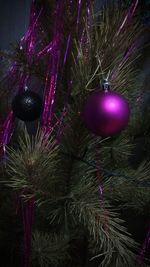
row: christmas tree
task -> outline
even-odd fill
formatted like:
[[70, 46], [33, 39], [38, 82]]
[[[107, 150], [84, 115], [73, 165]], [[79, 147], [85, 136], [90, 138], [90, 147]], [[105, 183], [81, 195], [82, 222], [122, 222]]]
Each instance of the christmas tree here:
[[[136, 218], [133, 214], [149, 216], [150, 190], [150, 170], [149, 153], [139, 164], [133, 164], [134, 158], [136, 138], [140, 136], [144, 136], [146, 151], [149, 151], [149, 121], [148, 110], [141, 111], [144, 96], [143, 83], [140, 74], [140, 63], [143, 56], [143, 50], [139, 44], [144, 30], [139, 17], [138, 1], [131, 1], [129, 5], [115, 1], [102, 7], [100, 11], [95, 14], [93, 1], [67, 1], [32, 0], [29, 28], [20, 42], [16, 44], [12, 52], [0, 52], [4, 62], [8, 62], [8, 71], [1, 71], [1, 130], [0, 134], [1, 154], [1, 205], [0, 236], [3, 244], [1, 249], [5, 263], [1, 266], [66, 267], [88, 267], [92, 266], [119, 267], [149, 266], [149, 229], [143, 233], [146, 237], [144, 244], [139, 244], [135, 234], [129, 227], [131, 218]], [[10, 256], [8, 266], [7, 262], [8, 252]]]

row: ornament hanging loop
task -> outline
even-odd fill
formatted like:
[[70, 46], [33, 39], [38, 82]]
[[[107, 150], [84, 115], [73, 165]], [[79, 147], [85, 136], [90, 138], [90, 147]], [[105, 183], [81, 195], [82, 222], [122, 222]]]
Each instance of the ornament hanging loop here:
[[25, 84], [24, 89], [25, 92], [29, 90], [28, 86], [26, 85]]
[[106, 92], [110, 91], [110, 82], [109, 84], [108, 79], [105, 79], [103, 82], [103, 83], [102, 87], [104, 92]]

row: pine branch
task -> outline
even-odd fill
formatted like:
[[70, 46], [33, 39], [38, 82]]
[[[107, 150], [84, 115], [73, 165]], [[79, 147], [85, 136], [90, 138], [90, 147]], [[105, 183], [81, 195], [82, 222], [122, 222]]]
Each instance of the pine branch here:
[[[139, 58], [141, 56], [139, 48], [137, 48], [137, 40], [142, 31], [142, 27], [139, 24], [137, 17], [133, 18], [132, 23], [127, 25], [127, 27], [119, 34], [117, 34], [119, 27], [121, 24], [126, 11], [123, 10], [118, 3], [114, 2], [103, 8], [99, 14], [94, 15], [91, 19], [93, 24], [90, 28], [86, 24], [85, 28], [86, 30], [84, 38], [84, 41], [76, 43], [78, 57], [78, 61], [74, 55], [74, 66], [73, 70], [74, 76], [74, 83], [72, 95], [77, 95], [81, 94], [86, 95], [89, 91], [93, 90], [106, 78], [109, 72], [109, 79], [113, 88], [126, 96], [132, 102], [136, 93], [138, 92], [142, 85], [136, 83], [139, 75], [139, 70], [135, 67], [135, 63]], [[128, 53], [131, 49], [131, 54]]]
[[133, 240], [129, 235], [124, 227], [122, 226], [123, 222], [122, 220], [118, 218], [118, 214], [114, 210], [107, 201], [105, 201], [98, 199], [98, 194], [97, 189], [94, 185], [93, 180], [87, 178], [82, 180], [77, 184], [72, 186], [72, 193], [74, 201], [70, 205], [70, 211], [75, 221], [78, 217], [79, 222], [85, 226], [89, 233], [89, 239], [92, 247], [95, 248], [94, 250], [98, 255], [92, 259], [100, 257], [100, 266], [109, 266], [110, 261], [115, 261], [116, 267], [125, 266], [132, 266], [135, 259], [135, 256], [133, 252], [136, 248], [136, 244]]
[[[56, 166], [59, 164], [59, 150], [57, 145], [52, 136], [48, 140], [42, 132], [38, 131], [36, 137], [31, 139], [26, 130], [24, 136], [20, 140], [17, 149], [9, 148], [7, 150], [8, 161], [7, 164], [7, 172], [10, 178], [4, 183], [13, 189], [13, 190], [18, 191], [21, 196], [25, 198], [30, 198], [34, 196], [36, 201], [47, 197], [47, 195], [55, 196], [56, 192], [56, 188], [58, 185], [58, 180], [55, 171]], [[58, 192], [59, 196], [59, 190]]]
[[68, 247], [68, 243], [66, 239], [61, 236], [54, 235], [45, 233], [37, 232], [36, 231], [33, 235], [32, 244], [32, 266], [39, 267], [59, 266], [67, 259], [69, 258], [68, 251], [67, 253]]
[[[141, 213], [145, 212], [145, 208], [149, 205], [150, 201], [150, 186], [149, 182], [150, 178], [150, 163], [144, 162], [137, 168], [137, 170], [130, 169], [126, 169], [124, 170], [125, 174], [130, 176], [130, 179], [125, 179], [117, 177], [118, 176], [109, 179], [104, 182], [104, 192], [106, 193], [107, 199], [109, 199], [112, 201], [116, 201], [120, 207], [121, 208], [125, 209], [126, 208], [131, 208]], [[146, 211], [149, 213], [149, 210]]]

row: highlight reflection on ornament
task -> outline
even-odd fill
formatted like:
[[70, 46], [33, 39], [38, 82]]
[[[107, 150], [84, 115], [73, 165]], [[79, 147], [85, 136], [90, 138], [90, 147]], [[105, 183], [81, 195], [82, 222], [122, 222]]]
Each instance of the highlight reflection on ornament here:
[[117, 100], [115, 99], [117, 98], [112, 98], [108, 99], [105, 103], [104, 102], [106, 110], [112, 112], [116, 112], [117, 110], [118, 108], [119, 110], [119, 104]]

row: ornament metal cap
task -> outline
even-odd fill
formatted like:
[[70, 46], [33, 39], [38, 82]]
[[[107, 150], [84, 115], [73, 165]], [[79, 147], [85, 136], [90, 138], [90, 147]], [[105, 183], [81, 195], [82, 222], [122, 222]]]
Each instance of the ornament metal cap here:
[[103, 90], [103, 91], [108, 92], [110, 89], [110, 82], [109, 84], [108, 79], [105, 79], [103, 82], [102, 86]]

